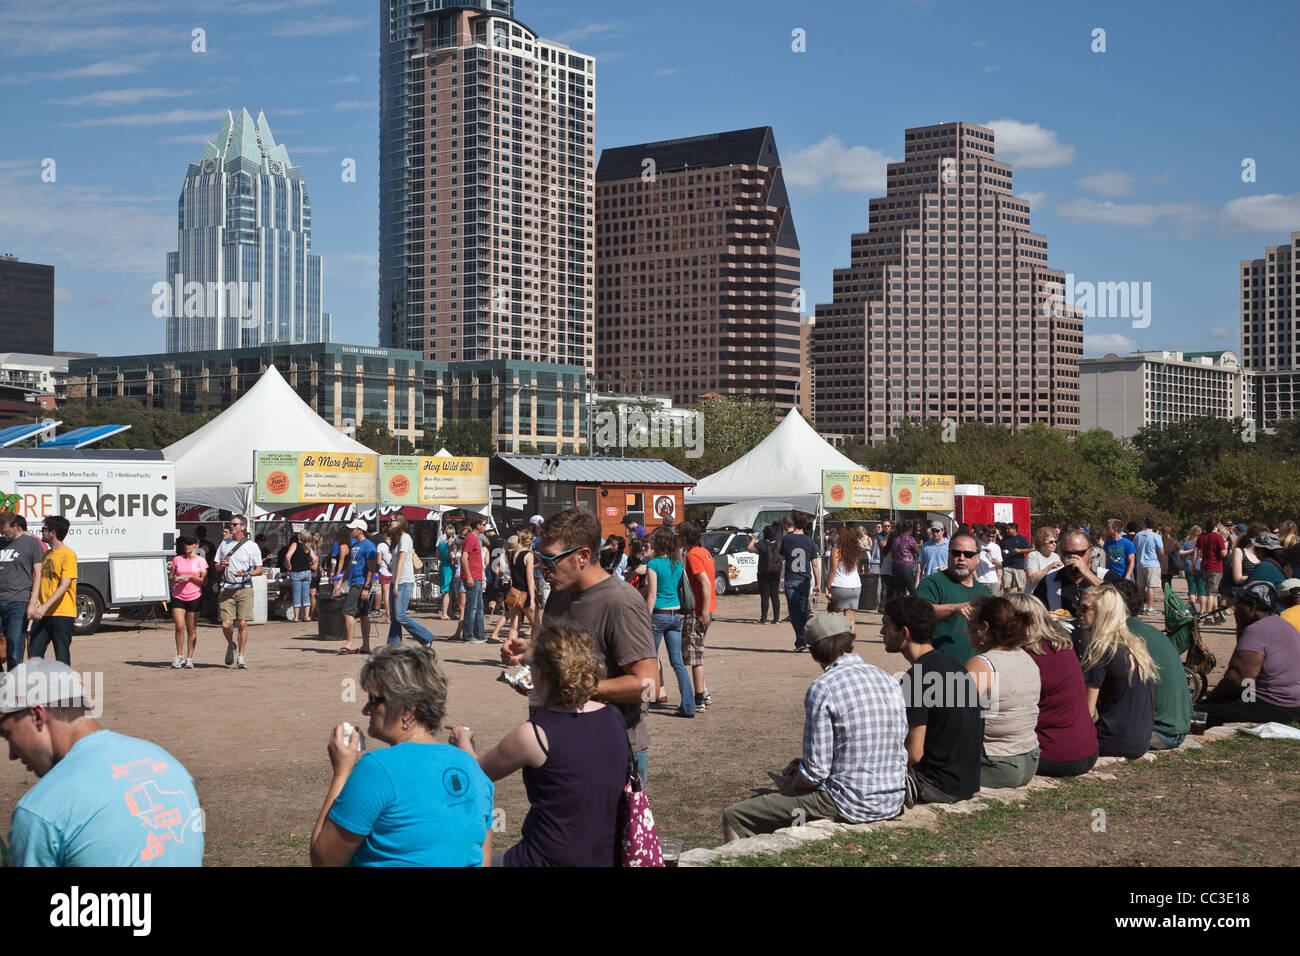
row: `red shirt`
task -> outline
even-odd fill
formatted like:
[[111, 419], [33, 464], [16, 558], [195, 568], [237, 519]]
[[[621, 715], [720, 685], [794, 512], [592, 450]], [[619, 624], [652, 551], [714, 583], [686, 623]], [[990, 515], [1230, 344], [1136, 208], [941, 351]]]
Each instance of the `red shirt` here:
[[[716, 593], [712, 584], [715, 564], [713, 554], [701, 546], [695, 546], [685, 555], [685, 564], [694, 595], [697, 613], [703, 613], [706, 608], [709, 614], [716, 613]], [[705, 573], [710, 583], [707, 589], [707, 600], [701, 590], [701, 586], [697, 576], [701, 572]]]
[[1222, 558], [1226, 551], [1226, 545], [1221, 536], [1215, 532], [1205, 532], [1197, 538], [1196, 547], [1200, 550], [1202, 562], [1201, 567], [1202, 572], [1223, 572]]
[[1041, 681], [1038, 718], [1036, 728], [1041, 760], [1057, 763], [1070, 763], [1085, 759], [1098, 753], [1097, 733], [1088, 709], [1085, 684], [1080, 662], [1073, 649], [1056, 651], [1043, 644], [1042, 653], [1029, 653], [1030, 657], [1039, 668]]
[[468, 559], [470, 570], [470, 577], [465, 577], [462, 571], [461, 577], [468, 584], [484, 580], [483, 556], [481, 543], [477, 535], [471, 531], [466, 534], [462, 549], [462, 562]]

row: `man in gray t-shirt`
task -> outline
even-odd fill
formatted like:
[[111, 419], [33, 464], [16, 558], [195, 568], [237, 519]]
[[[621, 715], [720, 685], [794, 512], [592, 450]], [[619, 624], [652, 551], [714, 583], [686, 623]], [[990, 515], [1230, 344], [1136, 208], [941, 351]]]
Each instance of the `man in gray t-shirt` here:
[[25, 656], [28, 620], [39, 602], [39, 586], [44, 549], [38, 540], [24, 532], [11, 513], [0, 513], [0, 633], [4, 634], [6, 669], [10, 671], [23, 661]]

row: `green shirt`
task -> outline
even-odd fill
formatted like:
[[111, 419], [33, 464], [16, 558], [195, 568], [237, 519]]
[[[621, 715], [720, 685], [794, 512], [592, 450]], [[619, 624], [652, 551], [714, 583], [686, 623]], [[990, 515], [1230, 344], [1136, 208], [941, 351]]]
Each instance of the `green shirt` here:
[[1126, 622], [1129, 629], [1144, 640], [1150, 653], [1158, 668], [1159, 678], [1154, 688], [1154, 729], [1165, 736], [1174, 737], [1187, 734], [1190, 729], [1192, 704], [1181, 658], [1168, 636], [1138, 618], [1130, 617]]
[[[955, 581], [943, 570], [925, 577], [917, 588], [917, 596], [935, 605], [965, 603], [980, 597], [989, 597], [988, 589], [971, 578], [972, 585], [968, 587]], [[933, 647], [954, 657], [963, 664], [976, 654], [970, 643], [967, 619], [959, 613], [955, 613], [938, 622], [933, 641]]]

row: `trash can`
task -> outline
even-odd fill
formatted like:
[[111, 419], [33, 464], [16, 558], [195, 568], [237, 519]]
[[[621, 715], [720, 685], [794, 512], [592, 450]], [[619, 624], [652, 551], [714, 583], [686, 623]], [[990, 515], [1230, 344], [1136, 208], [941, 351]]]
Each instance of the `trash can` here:
[[253, 609], [249, 624], [266, 624], [268, 617], [268, 585], [267, 578], [263, 575], [259, 575], [252, 578]]
[[879, 590], [880, 574], [861, 574], [861, 589], [858, 610], [877, 611], [879, 604]]
[[323, 587], [317, 594], [317, 609], [318, 639], [346, 639], [346, 627], [342, 611], [343, 599], [327, 592]]

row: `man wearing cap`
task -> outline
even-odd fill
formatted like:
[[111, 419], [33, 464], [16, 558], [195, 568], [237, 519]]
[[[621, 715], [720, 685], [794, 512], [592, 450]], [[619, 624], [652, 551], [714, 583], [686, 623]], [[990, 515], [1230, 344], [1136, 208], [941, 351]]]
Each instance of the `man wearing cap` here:
[[1277, 598], [1273, 584], [1256, 580], [1238, 589], [1233, 610], [1237, 631], [1237, 643], [1220, 683], [1195, 705], [1208, 715], [1207, 726], [1233, 722], [1300, 721], [1300, 631], [1273, 611]]
[[973, 601], [978, 597], [989, 596], [986, 588], [975, 580], [974, 572], [979, 556], [979, 544], [971, 534], [956, 535], [950, 542], [948, 567], [925, 578], [917, 588], [916, 596], [932, 603], [939, 624], [934, 634], [934, 647], [951, 655], [963, 664], [975, 655], [969, 636], [968, 623]]
[[731, 805], [723, 813], [723, 836], [728, 842], [816, 819], [862, 823], [895, 817], [902, 811], [906, 789], [908, 724], [901, 687], [886, 671], [865, 662], [853, 651], [854, 637], [847, 617], [829, 612], [813, 618], [802, 632], [811, 656], [825, 671], [811, 683], [806, 694], [802, 757], [787, 766], [785, 775], [770, 775], [779, 790]]
[[948, 559], [949, 541], [946, 536], [944, 526], [937, 522], [929, 524], [928, 533], [928, 541], [922, 546], [921, 553], [922, 575], [927, 576], [942, 570], [948, 567]]
[[[253, 609], [252, 578], [264, 573], [260, 551], [254, 542], [248, 539], [246, 518], [235, 515], [228, 523], [229, 535], [217, 548], [215, 565], [220, 575], [220, 587], [218, 601], [223, 633], [228, 644], [225, 660], [227, 666], [236, 663], [238, 669], [246, 668], [245, 652], [248, 634], [247, 625]], [[234, 633], [236, 621], [238, 625], [237, 660]]]
[[200, 866], [204, 849], [204, 821], [192, 779], [182, 764], [156, 744], [106, 730], [86, 714], [88, 701], [78, 672], [62, 662], [32, 659], [0, 677], [0, 738], [8, 743], [11, 759], [18, 759], [40, 779], [14, 807], [9, 836], [8, 865], [56, 867]]
[[[348, 526], [351, 538], [346, 575], [347, 590], [342, 594], [346, 641], [338, 653], [370, 653], [370, 623], [369, 619], [371, 595], [378, 571], [378, 551], [376, 545], [367, 537], [368, 525], [364, 519], [356, 518]], [[355, 625], [359, 617], [361, 624], [361, 646], [358, 650], [352, 646]], [[341, 593], [343, 581], [335, 582], [335, 596]]]

